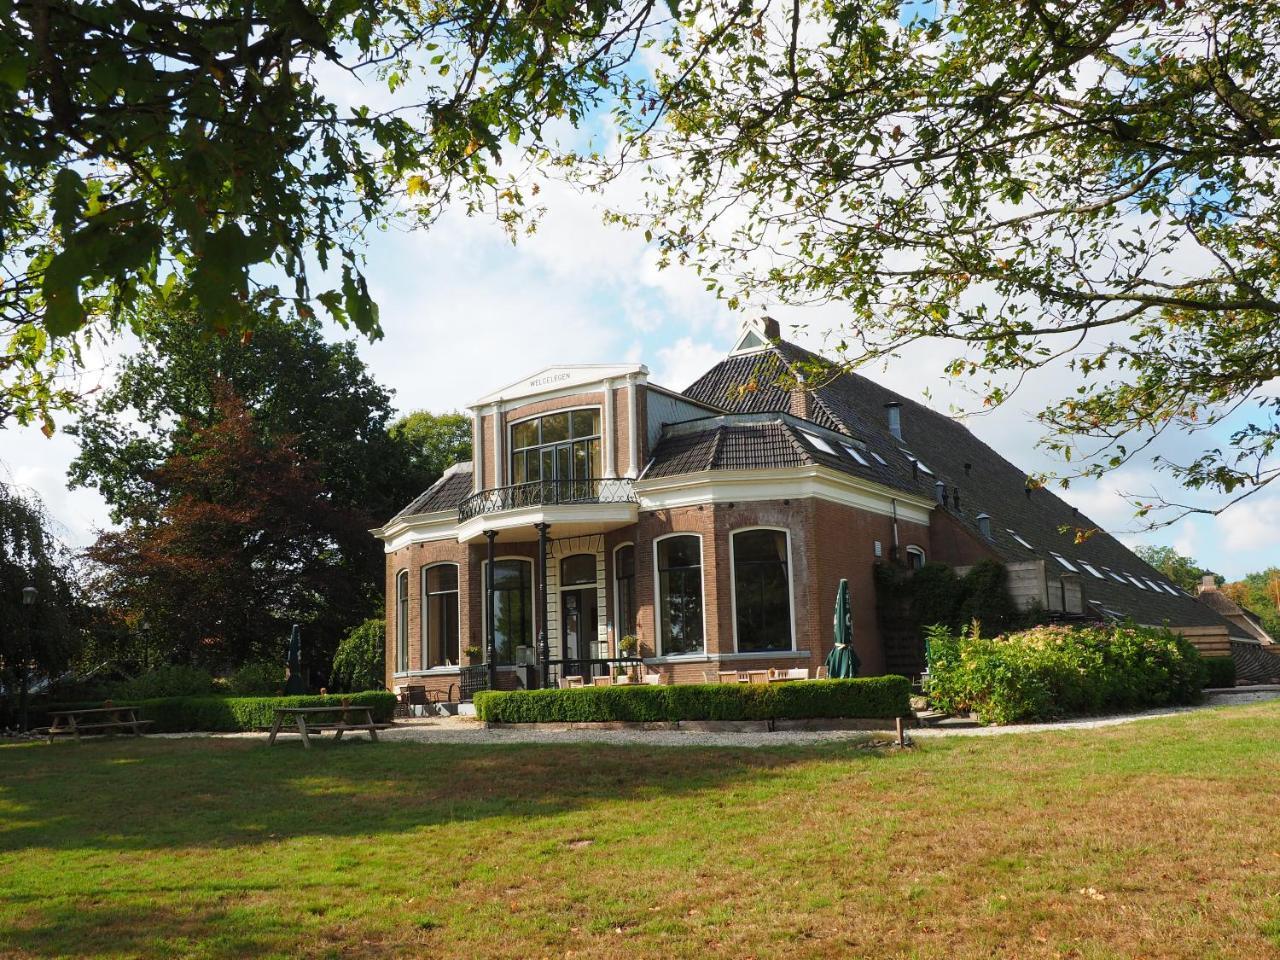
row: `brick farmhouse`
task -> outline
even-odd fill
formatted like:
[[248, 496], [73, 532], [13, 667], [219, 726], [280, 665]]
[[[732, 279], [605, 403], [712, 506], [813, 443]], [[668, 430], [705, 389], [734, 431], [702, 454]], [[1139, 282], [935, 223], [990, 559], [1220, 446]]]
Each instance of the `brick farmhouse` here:
[[1014, 601], [1069, 618], [1131, 619], [1178, 629], [1209, 654], [1258, 639], [1175, 585], [1104, 531], [1077, 543], [1074, 530], [1094, 527], [1089, 520], [972, 435], [964, 425], [851, 372], [814, 375], [821, 358], [780, 339], [776, 323], [766, 318], [746, 324], [733, 352], [681, 393], [656, 385], [641, 364], [557, 366], [494, 392], [474, 403], [474, 460], [456, 465], [374, 534], [384, 541], [387, 565], [387, 686], [424, 685], [436, 696], [456, 699], [478, 685], [536, 686], [565, 674], [600, 672], [629, 648], [672, 682], [699, 682], [719, 671], [820, 666], [833, 646], [833, 605], [841, 578], [850, 584], [854, 642], [864, 673], [920, 672], [923, 644], [886, 635], [877, 621], [874, 569], [878, 563], [917, 567], [934, 560], [962, 570], [988, 558], [1004, 564]]

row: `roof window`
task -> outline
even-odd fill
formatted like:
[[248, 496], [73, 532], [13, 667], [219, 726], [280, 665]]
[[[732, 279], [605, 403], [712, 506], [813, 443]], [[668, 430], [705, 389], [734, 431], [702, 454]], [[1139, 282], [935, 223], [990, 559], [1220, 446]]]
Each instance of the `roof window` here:
[[1056, 553], [1050, 553], [1058, 563], [1068, 571], [1078, 573], [1078, 568], [1073, 563], [1063, 556]]
[[1006, 528], [1008, 533], [1012, 536], [1014, 540], [1027, 549], [1034, 549], [1030, 543], [1013, 530]]
[[1168, 593], [1176, 597], [1181, 595], [1172, 585], [1164, 582], [1160, 582], [1159, 585]]
[[1145, 591], [1148, 588], [1139, 580], [1131, 575], [1125, 574], [1125, 577], [1135, 586]]
[[840, 444], [854, 461], [863, 466], [869, 466], [869, 463], [856, 448], [851, 445], [846, 443]]
[[1162, 591], [1162, 588], [1159, 583], [1149, 578], [1143, 578], [1146, 584], [1150, 586], [1152, 590], [1158, 593]]
[[813, 447], [822, 452], [835, 456], [837, 455], [835, 449], [823, 438], [806, 430], [799, 431]]
[[882, 466], [887, 466], [887, 462], [880, 454], [873, 450], [868, 449], [868, 453]]
[[1080, 566], [1084, 568], [1089, 573], [1096, 578], [1101, 579], [1105, 579], [1105, 575], [1088, 562], [1080, 561]]
[[921, 461], [912, 453], [906, 449], [902, 449], [903, 454], [924, 474], [928, 476], [934, 476], [934, 473]]

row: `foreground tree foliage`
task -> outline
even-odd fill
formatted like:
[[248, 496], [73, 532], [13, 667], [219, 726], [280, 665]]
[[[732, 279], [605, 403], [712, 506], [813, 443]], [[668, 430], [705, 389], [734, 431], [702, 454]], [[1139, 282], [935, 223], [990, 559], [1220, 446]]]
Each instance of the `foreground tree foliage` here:
[[[71, 552], [52, 534], [50, 521], [39, 501], [0, 481], [0, 715], [6, 725], [12, 721], [25, 729], [29, 690], [34, 680], [53, 677], [68, 667], [79, 649], [84, 618]], [[38, 592], [35, 604], [23, 604], [23, 589], [33, 586]]]
[[241, 398], [225, 382], [215, 387], [214, 418], [206, 425], [188, 425], [188, 441], [141, 480], [151, 489], [120, 530], [103, 534], [88, 553], [103, 569], [99, 592], [113, 604], [145, 617], [149, 630], [164, 638], [172, 661], [220, 669], [258, 659], [280, 659], [291, 623], [302, 623], [306, 658], [311, 667], [327, 668], [340, 637], [377, 605], [377, 579], [370, 575], [369, 534], [373, 519], [332, 498], [290, 436], [264, 437]]
[[[631, 156], [643, 159], [649, 182], [643, 204], [618, 216], [656, 236], [666, 262], [693, 263], [732, 302], [773, 298], [792, 303], [837, 302], [849, 311], [832, 344], [846, 366], [884, 357], [915, 341], [938, 337], [958, 346], [949, 373], [975, 376], [984, 403], [998, 404], [1035, 369], [1065, 362], [1079, 387], [1041, 412], [1047, 445], [1069, 459], [1090, 458], [1079, 471], [1093, 476], [1126, 463], [1165, 430], [1212, 431], [1200, 453], [1155, 462], [1185, 487], [1214, 494], [1213, 503], [1172, 504], [1163, 519], [1221, 508], [1280, 477], [1280, 398], [1271, 382], [1280, 374], [1280, 203], [1280, 4], [1274, 0], [1183, 0], [1177, 3], [1088, 0], [973, 0], [912, 6], [892, 0], [701, 5], [669, 44], [655, 83], [634, 85], [619, 111]], [[655, 110], [667, 118], [654, 134]]]
[[1227, 583], [1222, 586], [1223, 592], [1228, 594], [1236, 603], [1258, 615], [1265, 630], [1275, 639], [1280, 640], [1280, 567], [1273, 566], [1265, 570], [1247, 574], [1243, 580]]
[[389, 432], [394, 439], [403, 445], [413, 467], [415, 476], [424, 489], [442, 475], [451, 465], [471, 459], [472, 453], [472, 420], [460, 411], [435, 414], [421, 409], [405, 415], [392, 424]]
[[[413, 0], [39, 0], [3, 0], [0, 4], [0, 177], [0, 330], [8, 340], [0, 375], [0, 420], [43, 418], [50, 427], [50, 410], [75, 401], [76, 390], [52, 376], [76, 358], [96, 319], [123, 325], [142, 291], [176, 282], [203, 324], [233, 332], [254, 323], [257, 314], [245, 310], [246, 295], [263, 283], [277, 306], [308, 314], [321, 306], [339, 321], [376, 336], [379, 322], [361, 266], [362, 234], [410, 194], [413, 216], [429, 220], [452, 200], [505, 218], [520, 192], [493, 172], [503, 142], [537, 148], [544, 122], [580, 120], [608, 79], [634, 52], [635, 29], [654, 11], [654, 2], [511, 6], [484, 1], [426, 5]], [[308, 262], [324, 270], [326, 289], [311, 288]], [[279, 287], [254, 273], [265, 266], [286, 282]]]

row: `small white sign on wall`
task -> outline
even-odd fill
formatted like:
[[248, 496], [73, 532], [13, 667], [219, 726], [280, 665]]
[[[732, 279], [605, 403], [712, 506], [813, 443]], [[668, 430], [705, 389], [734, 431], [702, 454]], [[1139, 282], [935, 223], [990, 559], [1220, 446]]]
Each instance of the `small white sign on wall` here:
[[874, 557], [881, 558], [882, 556], [882, 546], [881, 541], [877, 540], [873, 542]]

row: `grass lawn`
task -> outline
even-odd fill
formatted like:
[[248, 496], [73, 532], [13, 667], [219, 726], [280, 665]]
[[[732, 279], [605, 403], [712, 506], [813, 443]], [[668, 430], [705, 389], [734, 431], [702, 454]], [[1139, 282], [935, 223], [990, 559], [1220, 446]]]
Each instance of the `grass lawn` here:
[[0, 957], [256, 956], [375, 957], [1265, 957], [1280, 952], [1280, 702], [1088, 731], [931, 741], [912, 752], [878, 754], [837, 746], [784, 750], [322, 743], [306, 754], [296, 740], [276, 747], [236, 740], [154, 740], [0, 747]]

